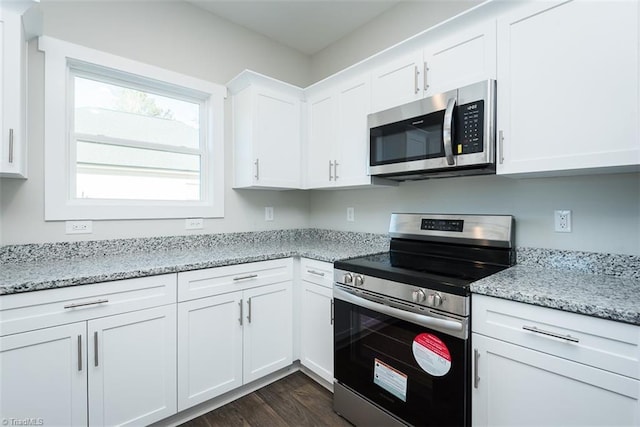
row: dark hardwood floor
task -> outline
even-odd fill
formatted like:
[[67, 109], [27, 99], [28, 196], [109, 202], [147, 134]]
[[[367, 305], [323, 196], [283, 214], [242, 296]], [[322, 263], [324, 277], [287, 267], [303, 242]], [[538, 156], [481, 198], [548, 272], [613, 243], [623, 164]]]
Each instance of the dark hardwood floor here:
[[332, 394], [327, 390], [299, 371], [235, 401], [183, 424], [181, 427], [208, 427], [223, 426], [227, 427], [240, 426], [249, 427], [292, 426], [352, 426], [348, 422], [333, 412], [332, 407]]

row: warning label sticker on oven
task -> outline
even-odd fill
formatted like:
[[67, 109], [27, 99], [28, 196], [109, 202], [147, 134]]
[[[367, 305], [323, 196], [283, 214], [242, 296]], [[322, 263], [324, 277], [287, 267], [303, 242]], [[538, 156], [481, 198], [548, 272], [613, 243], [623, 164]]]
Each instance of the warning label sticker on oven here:
[[436, 336], [428, 333], [423, 333], [416, 336], [413, 341], [412, 347], [415, 360], [422, 369], [433, 376], [443, 376], [448, 373], [451, 368], [451, 355], [445, 343]]
[[403, 401], [406, 402], [407, 384], [407, 375], [386, 364], [378, 359], [374, 359], [374, 383]]

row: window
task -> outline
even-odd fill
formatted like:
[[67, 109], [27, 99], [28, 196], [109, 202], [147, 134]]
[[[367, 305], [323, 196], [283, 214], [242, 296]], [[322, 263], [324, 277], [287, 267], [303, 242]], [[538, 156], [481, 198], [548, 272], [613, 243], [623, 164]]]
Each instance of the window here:
[[39, 45], [45, 53], [45, 220], [210, 217], [223, 217], [223, 98], [227, 94], [224, 87], [140, 63], [42, 36]]

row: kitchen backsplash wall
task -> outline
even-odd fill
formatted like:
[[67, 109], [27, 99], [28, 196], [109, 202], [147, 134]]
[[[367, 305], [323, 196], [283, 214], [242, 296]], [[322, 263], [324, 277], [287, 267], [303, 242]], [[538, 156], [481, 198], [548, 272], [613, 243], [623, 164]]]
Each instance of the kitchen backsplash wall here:
[[[310, 203], [310, 223], [311, 227], [379, 233], [387, 232], [389, 224], [389, 217], [392, 212], [420, 212], [482, 214], [513, 214], [516, 219], [516, 243], [518, 247], [531, 247], [635, 255], [640, 255], [640, 173], [546, 178], [516, 179], [495, 176], [462, 177], [402, 183], [399, 187], [337, 191], [313, 191]], [[555, 209], [568, 209], [572, 211], [572, 233], [554, 233], [554, 214]], [[355, 207], [355, 222], [346, 222], [346, 207]]]
[[[129, 2], [96, 1], [89, 2], [47, 1], [40, 5], [44, 13], [44, 35], [94, 48], [221, 84], [225, 83], [244, 69], [248, 68], [302, 86], [308, 84], [310, 61], [309, 57], [184, 2]], [[37, 40], [29, 45], [28, 152], [28, 180], [0, 179], [0, 244], [12, 244], [143, 237], [192, 234], [301, 228], [308, 227], [308, 193], [296, 191], [275, 192], [271, 191], [232, 190], [232, 151], [230, 102], [226, 102], [225, 117], [225, 207], [226, 217], [222, 219], [204, 219], [204, 230], [186, 231], [185, 220], [93, 221], [93, 234], [65, 235], [65, 222], [44, 222], [44, 115], [43, 106], [44, 54], [37, 50]], [[273, 206], [275, 210], [274, 221], [265, 222], [264, 206]]]

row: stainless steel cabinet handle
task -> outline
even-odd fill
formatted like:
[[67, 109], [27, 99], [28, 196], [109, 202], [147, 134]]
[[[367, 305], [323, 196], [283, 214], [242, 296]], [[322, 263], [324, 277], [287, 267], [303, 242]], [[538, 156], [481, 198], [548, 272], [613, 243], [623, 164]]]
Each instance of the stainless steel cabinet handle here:
[[323, 272], [319, 272], [315, 270], [307, 270], [308, 273], [311, 274], [323, 277], [325, 276], [325, 273]]
[[330, 324], [333, 325], [334, 323], [334, 318], [335, 314], [334, 307], [334, 299], [331, 299], [331, 305], [330, 303], [331, 308], [330, 317]]
[[64, 309], [69, 309], [86, 306], [107, 303], [110, 301], [107, 299], [100, 299], [94, 301], [78, 303], [74, 303], [67, 305], [64, 306]]
[[255, 165], [255, 171], [256, 171], [255, 175], [255, 179], [258, 180], [259, 180], [259, 159], [256, 159], [254, 163]]
[[540, 329], [534, 326], [528, 326], [524, 325], [521, 329], [539, 334], [556, 338], [576, 343], [578, 343], [580, 339], [570, 336], [572, 335], [564, 335], [553, 332]]
[[424, 62], [424, 82], [424, 86], [423, 90], [426, 92], [427, 91], [429, 87], [428, 80], [428, 70], [429, 70], [427, 62]]
[[504, 145], [503, 147], [504, 141], [504, 137], [503, 132], [501, 129], [499, 132], [498, 147], [499, 154], [498, 152], [498, 154], [499, 164], [503, 164], [504, 158]]
[[98, 353], [99, 349], [98, 344], [98, 333], [96, 330], [94, 333], [94, 366], [97, 367], [99, 366], [99, 358]]
[[448, 101], [445, 113], [443, 125], [443, 140], [446, 159], [448, 165], [454, 165], [452, 141], [453, 112], [456, 102], [456, 98], [452, 98], [448, 100]]
[[329, 181], [333, 180], [332, 172], [333, 162], [331, 161], [329, 161]]
[[478, 350], [474, 348], [474, 388], [478, 390], [478, 385], [480, 381], [478, 370], [480, 354]]
[[13, 163], [14, 153], [14, 129], [9, 129], [9, 145], [8, 143], [9, 148], [8, 161], [9, 163]]
[[336, 159], [334, 162], [334, 181], [337, 181], [338, 177], [339, 179], [337, 172], [337, 168], [339, 164], [338, 163]]
[[250, 297], [247, 301], [248, 307], [248, 314], [247, 319], [250, 324], [251, 322], [251, 314], [252, 316], [251, 307], [251, 299]]
[[251, 275], [240, 276], [234, 277], [233, 280], [236, 281], [251, 279], [259, 277], [258, 276], [258, 274], [249, 274]]
[[240, 326], [244, 325], [243, 324], [243, 319], [242, 321], [243, 315], [243, 301], [242, 298], [239, 302], [240, 313], [239, 322]]
[[77, 336], [78, 350], [78, 371], [82, 371], [82, 336], [80, 335]]
[[419, 69], [417, 65], [415, 66], [414, 67], [414, 92], [416, 95], [419, 91], [420, 90], [418, 84], [419, 73]]

